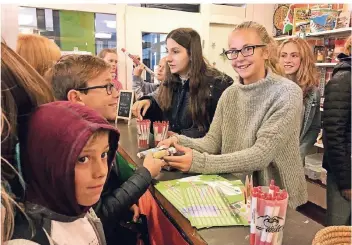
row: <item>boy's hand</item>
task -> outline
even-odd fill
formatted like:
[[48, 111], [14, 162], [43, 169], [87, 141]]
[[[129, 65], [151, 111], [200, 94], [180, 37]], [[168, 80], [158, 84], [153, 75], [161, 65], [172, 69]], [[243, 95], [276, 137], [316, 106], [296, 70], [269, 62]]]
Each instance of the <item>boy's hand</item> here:
[[165, 162], [159, 159], [154, 159], [152, 154], [150, 152], [145, 158], [143, 164], [144, 167], [147, 168], [150, 173], [152, 177], [153, 178], [154, 178], [160, 173], [161, 169], [165, 164]]
[[140, 214], [140, 210], [138, 206], [135, 204], [131, 206], [130, 211], [134, 212], [133, 213], [133, 222], [137, 222], [139, 218]]

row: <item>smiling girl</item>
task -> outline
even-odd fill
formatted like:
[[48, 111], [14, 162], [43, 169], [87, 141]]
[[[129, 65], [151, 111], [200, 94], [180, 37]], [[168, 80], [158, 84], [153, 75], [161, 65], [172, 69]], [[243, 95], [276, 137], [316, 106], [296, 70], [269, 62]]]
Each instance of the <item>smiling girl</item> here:
[[139, 118], [146, 117], [153, 121], [160, 120], [168, 120], [170, 124], [170, 130], [194, 138], [203, 137], [208, 130], [214, 115], [219, 98], [225, 89], [233, 82], [232, 78], [210, 66], [206, 62], [203, 56], [200, 36], [196, 31], [190, 28], [180, 28], [172, 31], [168, 34], [166, 39], [167, 53], [166, 60], [168, 65], [166, 67], [166, 81], [159, 87], [158, 94], [154, 96], [145, 96], [135, 103], [132, 109], [133, 114]]
[[299, 151], [299, 139], [302, 104], [302, 92], [298, 85], [280, 75], [281, 71], [278, 63], [275, 42], [268, 34], [263, 26], [255, 22], [250, 21], [239, 24], [232, 32], [229, 37], [229, 50], [225, 52], [233, 67], [240, 76], [240, 82], [233, 85], [224, 92], [219, 101], [209, 132], [202, 139], [193, 139], [179, 135], [174, 136], [158, 144], [167, 146], [174, 144], [179, 151], [183, 151], [186, 155], [168, 157], [164, 158], [170, 165], [182, 171], [208, 174], [213, 173], [245, 173], [254, 172], [255, 185], [261, 185], [268, 186], [271, 179], [287, 190], [290, 196], [289, 205], [293, 208], [305, 203], [307, 199], [306, 185], [303, 167], [301, 163]]
[[279, 48], [279, 58], [281, 67], [284, 69], [286, 77], [296, 83], [301, 87], [303, 94], [302, 126], [300, 134], [300, 152], [303, 161], [309, 150], [315, 143], [321, 127], [320, 97], [320, 93], [318, 87], [319, 82], [317, 68], [316, 70], [314, 56], [310, 46], [306, 41], [300, 38], [292, 38], [282, 42]]

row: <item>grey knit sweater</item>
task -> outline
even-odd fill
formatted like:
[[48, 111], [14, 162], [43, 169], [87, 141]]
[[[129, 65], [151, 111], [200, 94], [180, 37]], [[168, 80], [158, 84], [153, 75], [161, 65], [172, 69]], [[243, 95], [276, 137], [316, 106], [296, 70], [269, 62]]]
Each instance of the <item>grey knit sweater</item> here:
[[274, 179], [277, 184], [289, 192], [289, 206], [294, 208], [307, 202], [307, 190], [303, 166], [300, 156], [299, 147], [299, 139], [301, 124], [302, 98], [302, 91], [298, 85], [287, 79], [268, 71], [266, 78], [249, 85], [235, 83], [224, 92], [220, 99], [209, 131], [205, 137], [200, 139], [193, 139], [182, 136], [177, 136], [180, 144], [193, 149], [193, 158], [190, 172], [209, 174], [214, 173], [243, 173], [256, 171], [258, 185], [269, 185], [270, 179]]

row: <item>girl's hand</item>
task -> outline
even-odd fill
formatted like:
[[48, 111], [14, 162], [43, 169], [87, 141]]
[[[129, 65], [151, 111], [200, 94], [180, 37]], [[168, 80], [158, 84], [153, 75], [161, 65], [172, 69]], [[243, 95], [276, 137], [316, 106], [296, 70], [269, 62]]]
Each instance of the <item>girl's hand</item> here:
[[164, 157], [164, 161], [169, 165], [172, 167], [177, 169], [183, 172], [187, 172], [190, 170], [192, 163], [193, 156], [193, 152], [191, 148], [186, 147], [179, 145], [176, 143], [173, 144], [178, 152], [184, 152], [185, 154], [181, 156], [170, 156]]
[[164, 146], [168, 148], [173, 145], [177, 143], [178, 141], [177, 137], [173, 136], [171, 136], [171, 137], [159, 142], [157, 146], [157, 147]]
[[[145, 115], [147, 111], [151, 105], [151, 101], [149, 99], [145, 99], [147, 100], [136, 101], [132, 107], [132, 112], [134, 116], [141, 120], [143, 120], [143, 118]], [[143, 110], [142, 112], [141, 114], [141, 110]]]

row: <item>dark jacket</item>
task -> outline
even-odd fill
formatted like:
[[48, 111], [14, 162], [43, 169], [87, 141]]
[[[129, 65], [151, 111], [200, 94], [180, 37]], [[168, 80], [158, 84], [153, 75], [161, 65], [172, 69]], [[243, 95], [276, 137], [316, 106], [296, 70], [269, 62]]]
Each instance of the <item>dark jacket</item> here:
[[151, 105], [144, 117], [153, 121], [151, 122], [164, 120], [169, 121], [169, 130], [192, 138], [199, 138], [204, 136], [208, 131], [214, 115], [220, 97], [225, 90], [227, 88], [233, 83], [233, 79], [224, 73], [220, 73], [220, 75], [216, 77], [206, 77], [205, 82], [207, 82], [209, 87], [209, 92], [207, 102], [207, 111], [209, 120], [205, 122], [205, 129], [202, 131], [199, 130], [197, 125], [193, 122], [191, 112], [189, 108], [190, 93], [189, 80], [185, 81], [183, 85], [181, 80], [176, 81], [176, 87], [175, 85], [170, 109], [163, 112], [160, 108], [155, 97], [149, 96], [145, 96], [139, 99], [141, 100], [146, 99], [151, 99]]
[[304, 101], [305, 110], [304, 113], [304, 118], [300, 136], [300, 151], [303, 161], [309, 150], [315, 143], [321, 128], [321, 122], [320, 99], [320, 92], [318, 88], [314, 87], [308, 94], [306, 99]]
[[128, 210], [132, 205], [137, 203], [139, 198], [143, 195], [148, 188], [152, 180], [150, 173], [145, 167], [138, 168], [130, 178], [126, 182], [122, 183], [119, 177], [119, 169], [118, 165], [115, 161], [110, 174], [104, 187], [103, 192], [99, 201], [94, 207], [94, 209], [97, 215], [101, 220], [103, 224], [107, 245], [118, 244], [136, 244], [136, 233], [131, 233], [120, 225], [120, 222], [127, 221], [131, 221], [132, 217], [132, 213]]
[[332, 78], [327, 84], [325, 88], [325, 93], [323, 119], [323, 135], [324, 153], [323, 166], [329, 173], [333, 173], [336, 178], [338, 186], [340, 190], [347, 189], [351, 189], [351, 57], [341, 54], [337, 57], [342, 61], [336, 65], [333, 71]]

